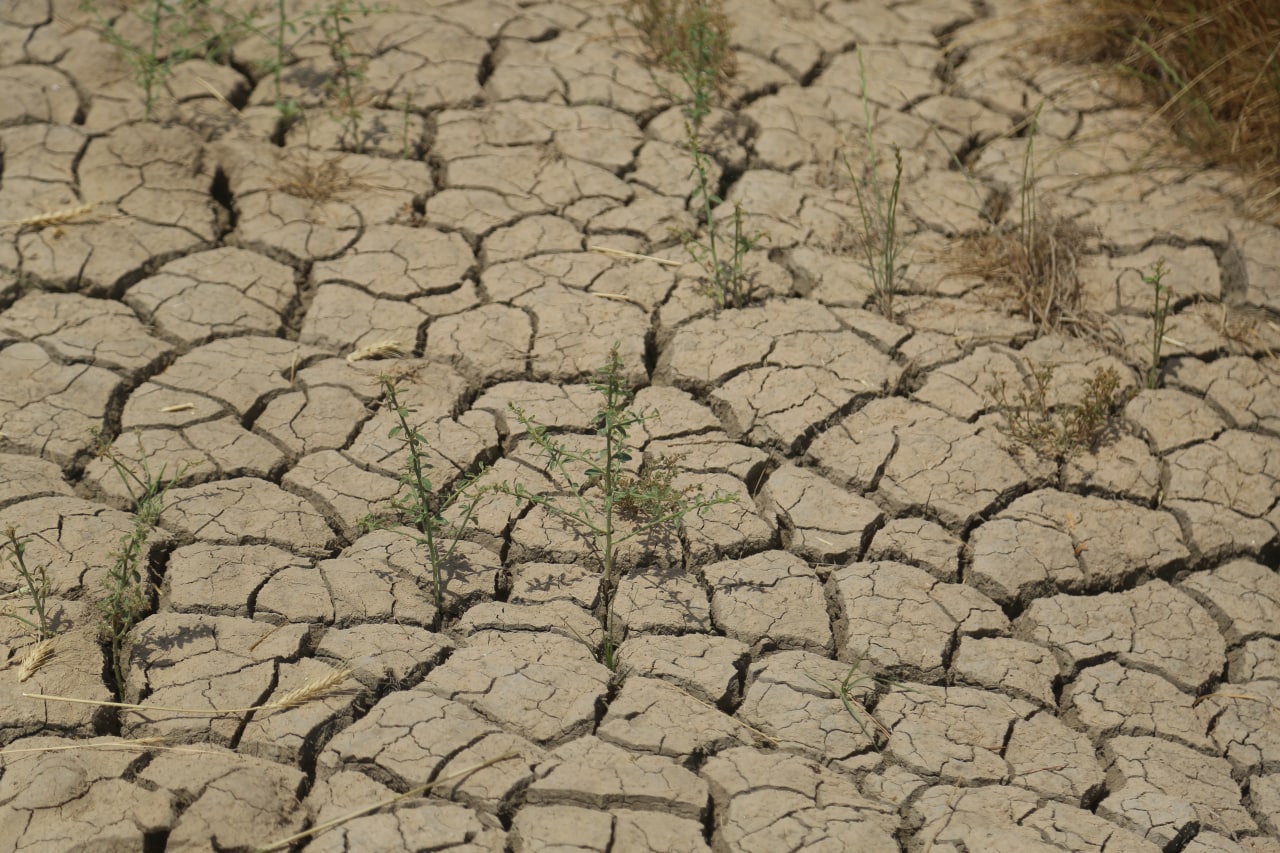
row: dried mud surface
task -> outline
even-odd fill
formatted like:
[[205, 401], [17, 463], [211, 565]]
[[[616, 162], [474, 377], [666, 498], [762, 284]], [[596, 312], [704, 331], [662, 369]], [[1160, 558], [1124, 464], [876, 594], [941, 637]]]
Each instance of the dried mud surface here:
[[[727, 0], [739, 73], [708, 125], [720, 194], [768, 238], [747, 260], [758, 290], [751, 306], [717, 312], [672, 231], [696, 227], [675, 79], [647, 67], [617, 3], [418, 0], [351, 23], [352, 50], [365, 62], [362, 154], [346, 152], [319, 96], [335, 60], [313, 37], [283, 77], [311, 118], [283, 132], [261, 38], [234, 44], [231, 66], [190, 61], [166, 81], [149, 123], [130, 69], [71, 0], [0, 1], [0, 526], [30, 537], [27, 562], [47, 567], [57, 637], [52, 658], [20, 681], [29, 638], [13, 619], [0, 622], [0, 847], [22, 851], [249, 850], [342, 816], [360, 815], [291, 846], [304, 851], [1002, 851], [1280, 853], [1280, 372], [1280, 229], [1239, 213], [1239, 179], [1153, 155], [1158, 128], [1120, 85], [1032, 50], [1024, 4], [1013, 0]], [[536, 487], [538, 462], [509, 404], [566, 433], [588, 433], [596, 401], [587, 384], [615, 341], [639, 406], [663, 414], [634, 433], [643, 459], [676, 456], [682, 482], [738, 494], [648, 552], [630, 554], [617, 595], [620, 671], [604, 668], [586, 645], [600, 642], [598, 562], [576, 532], [510, 500], [487, 499], [448, 576], [444, 610], [437, 613], [422, 552], [396, 530], [362, 533], [357, 520], [395, 495], [402, 456], [376, 377], [391, 371], [432, 445], [432, 480], [444, 486], [481, 464]], [[1028, 118], [1042, 101], [1033, 159], [1039, 197], [1090, 230], [1080, 280], [1103, 337], [1044, 336], [947, 263], [959, 237], [1018, 201]], [[131, 516], [116, 473], [93, 453], [95, 429], [124, 457], [183, 470], [147, 547], [153, 600], [126, 644], [129, 710], [30, 698], [26, 693], [113, 700], [94, 604]], [[1068, 404], [1098, 367], [1114, 366], [1132, 396], [1099, 446], [1054, 465], [1008, 436], [990, 386], [1030, 387], [1031, 363], [1055, 365], [1050, 402]], [[903, 229], [912, 236], [894, 323], [879, 314], [853, 242], [861, 218], [840, 157], [866, 162], [858, 47], [863, 53], [874, 136], [904, 152]], [[1144, 272], [1163, 257], [1175, 296], [1159, 390], [1141, 390], [1150, 325]], [[352, 674], [325, 697], [285, 711], [199, 714], [266, 704], [345, 665]], [[847, 695], [876, 721], [851, 716], [839, 690], [855, 662], [900, 684], [858, 681]], [[404, 358], [351, 361], [345, 356], [392, 338]], [[19, 581], [6, 565], [0, 586], [20, 606]]]

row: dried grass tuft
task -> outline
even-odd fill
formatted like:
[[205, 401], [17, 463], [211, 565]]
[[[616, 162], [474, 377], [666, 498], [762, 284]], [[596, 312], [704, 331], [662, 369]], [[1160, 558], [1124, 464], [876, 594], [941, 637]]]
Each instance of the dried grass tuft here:
[[340, 199], [352, 192], [372, 187], [344, 166], [345, 154], [320, 159], [306, 156], [296, 160], [289, 160], [281, 164], [281, 176], [272, 180], [274, 188], [293, 196], [317, 203], [323, 203]]
[[358, 348], [346, 356], [347, 362], [355, 362], [364, 360], [384, 358], [389, 356], [400, 357], [404, 355], [402, 342], [395, 339], [387, 339]]
[[1053, 32], [1049, 44], [1056, 55], [1071, 59], [1112, 64], [1121, 74], [1138, 79], [1182, 142], [1208, 161], [1240, 168], [1257, 177], [1263, 186], [1260, 200], [1269, 204], [1273, 212], [1280, 206], [1280, 6], [1273, 0], [1089, 0], [1080, 3], [1057, 0], [1047, 9]]
[[78, 205], [54, 210], [20, 219], [1, 221], [0, 226], [37, 229], [65, 223], [92, 211], [97, 206], [93, 203], [86, 203]]
[[963, 239], [955, 263], [956, 271], [985, 279], [997, 301], [1012, 313], [1026, 317], [1034, 323], [1042, 334], [1067, 326], [1081, 329], [1091, 327], [1082, 309], [1082, 288], [1079, 277], [1079, 259], [1087, 248], [1090, 232], [1074, 221], [1048, 213], [1037, 215], [1034, 228], [1026, 229], [1018, 225], [1009, 225]]
[[331, 693], [340, 685], [353, 675], [352, 669], [344, 667], [330, 672], [312, 680], [300, 687], [286, 693], [278, 699], [263, 707], [273, 710], [281, 710], [299, 707], [315, 700], [325, 697]]
[[20, 683], [28, 680], [46, 663], [54, 657], [54, 639], [46, 638], [29, 647], [20, 664], [17, 673], [17, 679]]

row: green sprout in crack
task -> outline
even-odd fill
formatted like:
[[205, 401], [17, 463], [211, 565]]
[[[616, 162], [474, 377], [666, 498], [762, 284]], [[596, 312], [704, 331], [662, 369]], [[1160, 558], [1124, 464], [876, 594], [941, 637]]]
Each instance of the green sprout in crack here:
[[[389, 409], [395, 414], [397, 422], [387, 437], [402, 440], [406, 453], [406, 459], [399, 479], [400, 490], [389, 504], [395, 515], [404, 520], [417, 531], [416, 542], [426, 549], [426, 556], [432, 572], [432, 591], [438, 622], [444, 618], [444, 568], [453, 557], [466, 526], [471, 522], [477, 503], [486, 490], [473, 487], [481, 471], [457, 484], [447, 493], [438, 491], [427, 473], [432, 466], [427, 460], [430, 444], [418, 426], [411, 424], [410, 417], [417, 411], [401, 403], [400, 392], [392, 378], [384, 375], [380, 380]], [[360, 520], [360, 528], [365, 531], [389, 526], [387, 520], [371, 515]], [[446, 519], [446, 514], [455, 509], [461, 513], [461, 520], [455, 525]]]
[[1043, 457], [1063, 463], [1082, 452], [1095, 450], [1126, 401], [1127, 395], [1120, 391], [1120, 377], [1113, 367], [1098, 367], [1092, 376], [1083, 381], [1079, 403], [1068, 403], [1053, 407], [1050, 403], [1050, 390], [1055, 370], [1054, 365], [1036, 365], [1028, 360], [1026, 364], [1032, 383], [1012, 396], [1003, 378], [986, 389], [1005, 421], [1003, 431], [1011, 438], [1029, 447]]
[[[0, 541], [0, 552], [5, 553], [5, 561], [16, 571], [24, 586], [28, 604], [22, 605], [29, 615], [22, 616], [11, 606], [0, 610], [0, 615], [16, 620], [33, 633], [38, 643], [53, 637], [48, 608], [50, 585], [46, 566], [42, 565], [32, 568], [27, 565], [25, 553], [31, 537], [19, 537], [15, 528], [11, 525], [4, 530], [4, 541]], [[20, 591], [16, 591], [11, 595], [21, 595]]]
[[892, 734], [854, 695], [854, 690], [870, 682], [877, 687], [889, 689], [893, 688], [910, 689], [904, 688], [901, 682], [884, 676], [874, 675], [862, 672], [861, 667], [866, 655], [862, 655], [855, 659], [842, 680], [838, 682], [820, 679], [809, 673], [803, 673], [814, 683], [830, 691], [832, 695], [840, 700], [845, 710], [876, 749], [879, 750], [879, 741], [870, 728], [874, 728], [877, 733], [887, 739]]
[[1152, 287], [1154, 304], [1151, 315], [1153, 328], [1150, 349], [1150, 359], [1146, 377], [1146, 388], [1151, 389], [1157, 388], [1159, 383], [1161, 354], [1167, 320], [1171, 312], [1172, 290], [1162, 282], [1168, 271], [1163, 262], [1159, 260], [1152, 268], [1149, 274], [1143, 276], [1142, 281]]
[[657, 416], [657, 412], [638, 412], [630, 408], [632, 394], [625, 384], [622, 361], [615, 342], [604, 366], [597, 370], [591, 387], [603, 398], [592, 425], [603, 444], [598, 450], [577, 450], [554, 438], [546, 428], [513, 404], [513, 412], [543, 456], [548, 472], [566, 486], [562, 492], [534, 493], [522, 484], [500, 483], [494, 490], [541, 507], [586, 533], [602, 563], [600, 619], [605, 634], [599, 660], [611, 669], [617, 667], [614, 604], [619, 585], [618, 551], [623, 544], [654, 531], [672, 528], [691, 513], [700, 514], [712, 506], [734, 501], [736, 496], [716, 492], [710, 496], [673, 487], [674, 472], [671, 460], [657, 461], [637, 477], [629, 475], [624, 468], [635, 456], [628, 437], [632, 429]]
[[95, 433], [99, 456], [109, 462], [121, 480], [130, 499], [132, 511], [132, 529], [121, 538], [119, 550], [113, 553], [114, 561], [103, 582], [104, 595], [96, 602], [100, 615], [100, 631], [110, 651], [110, 662], [118, 696], [124, 698], [126, 674], [124, 645], [129, 632], [140, 619], [148, 605], [148, 576], [144, 561], [147, 541], [158, 524], [165, 496], [174, 483], [182, 478], [187, 469], [185, 465], [171, 478], [165, 479], [166, 465], [153, 472], [139, 436], [139, 459], [136, 463], [120, 456], [107, 439]]

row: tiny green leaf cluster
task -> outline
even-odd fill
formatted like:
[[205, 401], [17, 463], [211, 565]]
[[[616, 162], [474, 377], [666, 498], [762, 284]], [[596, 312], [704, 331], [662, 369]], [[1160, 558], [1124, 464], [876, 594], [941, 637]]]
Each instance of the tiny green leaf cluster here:
[[699, 492], [675, 488], [675, 463], [667, 458], [633, 476], [626, 471], [635, 453], [629, 441], [631, 430], [658, 416], [656, 411], [641, 412], [628, 407], [633, 398], [624, 378], [622, 361], [615, 342], [603, 367], [597, 370], [591, 387], [603, 398], [592, 424], [601, 443], [599, 449], [580, 450], [569, 447], [517, 406], [511, 407], [533, 443], [539, 448], [547, 470], [564, 488], [553, 493], [532, 492], [522, 483], [503, 482], [494, 489], [540, 507], [576, 526], [589, 537], [602, 564], [600, 619], [605, 635], [599, 659], [612, 669], [616, 667], [616, 633], [614, 621], [614, 601], [619, 584], [618, 553], [622, 544], [659, 529], [673, 527], [691, 513], [701, 513], [713, 505], [734, 501], [736, 497], [718, 492], [706, 497]]
[[[447, 493], [439, 492], [427, 474], [431, 466], [426, 459], [429, 441], [409, 419], [417, 411], [403, 404], [395, 381], [384, 375], [380, 380], [388, 407], [395, 414], [397, 423], [389, 432], [389, 438], [398, 438], [404, 443], [406, 458], [399, 480], [400, 489], [389, 504], [396, 517], [404, 521], [417, 531], [416, 541], [426, 549], [426, 556], [432, 571], [432, 588], [437, 623], [443, 618], [445, 585], [443, 569], [453, 556], [464, 530], [473, 517], [477, 502], [485, 490], [475, 487], [475, 477], [466, 478]], [[366, 530], [387, 526], [387, 519], [367, 515], [359, 525]], [[461, 518], [456, 524], [446, 520], [446, 514], [452, 511], [459, 513]]]

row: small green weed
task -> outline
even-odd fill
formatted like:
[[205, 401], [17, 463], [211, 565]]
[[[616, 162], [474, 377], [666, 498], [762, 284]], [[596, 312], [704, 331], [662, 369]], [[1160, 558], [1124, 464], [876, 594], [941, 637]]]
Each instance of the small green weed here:
[[693, 123], [686, 120], [687, 144], [693, 160], [691, 175], [698, 181], [691, 197], [702, 225], [701, 235], [685, 232], [678, 235], [689, 257], [702, 267], [708, 279], [700, 291], [715, 302], [717, 309], [746, 306], [752, 295], [751, 278], [744, 265], [746, 254], [763, 239], [762, 233], [745, 231], [741, 206], [736, 202], [730, 220], [730, 235], [722, 235], [722, 223], [716, 220], [715, 209], [724, 201], [710, 183], [710, 162]]
[[1153, 325], [1150, 352], [1150, 360], [1146, 376], [1146, 384], [1149, 389], [1158, 388], [1161, 352], [1164, 339], [1166, 322], [1170, 314], [1172, 295], [1171, 289], [1162, 282], [1168, 271], [1162, 261], [1158, 261], [1147, 275], [1143, 276], [1143, 281], [1152, 287], [1154, 302], [1151, 315]]
[[867, 93], [867, 78], [862, 53], [858, 49], [857, 54], [861, 76], [861, 95], [863, 108], [865, 137], [868, 153], [864, 176], [859, 177], [846, 157], [844, 163], [855, 191], [863, 229], [859, 241], [863, 250], [867, 270], [872, 279], [877, 304], [886, 320], [894, 321], [894, 298], [900, 287], [899, 260], [906, 246], [898, 231], [898, 207], [903, 171], [901, 151], [894, 145], [895, 174], [888, 186], [880, 179], [877, 147], [874, 139], [870, 103]]
[[890, 678], [861, 672], [861, 667], [864, 657], [860, 656], [852, 662], [844, 678], [839, 682], [826, 681], [818, 678], [809, 673], [804, 674], [814, 683], [831, 691], [833, 695], [841, 701], [846, 711], [863, 733], [878, 750], [880, 741], [867, 726], [868, 720], [878, 734], [887, 739], [892, 734], [884, 725], [877, 720], [853, 694], [855, 689], [870, 682], [880, 688], [889, 689], [902, 686], [901, 682]]
[[109, 649], [111, 666], [118, 697], [124, 697], [127, 672], [122, 648], [129, 633], [147, 608], [149, 580], [142, 565], [147, 541], [158, 523], [168, 489], [185, 474], [185, 465], [170, 479], [165, 479], [166, 466], [162, 465], [158, 471], [152, 471], [146, 454], [139, 439], [140, 461], [136, 464], [118, 455], [109, 441], [98, 435], [98, 455], [109, 462], [120, 478], [130, 498], [133, 518], [132, 529], [121, 538], [119, 550], [113, 553], [114, 561], [103, 582], [104, 595], [96, 603], [100, 616], [100, 632]]
[[545, 458], [548, 472], [565, 487], [561, 492], [542, 494], [530, 492], [523, 484], [500, 483], [494, 490], [537, 505], [577, 526], [589, 536], [602, 563], [600, 619], [605, 635], [599, 659], [611, 669], [617, 668], [614, 618], [614, 601], [618, 586], [617, 550], [628, 541], [657, 530], [673, 527], [691, 513], [700, 513], [714, 505], [734, 501], [735, 496], [718, 493], [709, 496], [673, 488], [674, 464], [666, 459], [639, 477], [628, 476], [624, 466], [634, 458], [628, 443], [629, 430], [657, 416], [657, 412], [638, 412], [629, 408], [631, 394], [624, 383], [622, 362], [615, 343], [604, 366], [597, 370], [591, 387], [603, 397], [593, 425], [603, 444], [599, 450], [575, 450], [554, 438], [519, 407], [511, 408]]
[[[685, 118], [686, 145], [692, 160], [690, 176], [697, 181], [690, 201], [701, 224], [701, 233], [684, 232], [677, 235], [690, 258], [703, 268], [708, 280], [701, 292], [715, 302], [717, 309], [745, 306], [751, 297], [750, 277], [744, 267], [745, 256], [764, 236], [744, 229], [743, 210], [736, 203], [728, 220], [728, 234], [723, 233], [726, 224], [716, 220], [715, 210], [724, 200], [712, 183], [712, 163], [702, 136], [702, 125], [736, 68], [729, 44], [729, 23], [719, 0], [630, 0], [626, 7], [628, 20], [638, 29], [652, 61], [678, 74], [687, 91], [681, 110]], [[678, 98], [664, 90], [674, 101]]]
[[99, 32], [105, 40], [118, 50], [132, 69], [136, 80], [143, 92], [144, 120], [151, 119], [159, 92], [179, 64], [196, 57], [223, 58], [238, 35], [251, 29], [248, 18], [236, 18], [222, 9], [215, 9], [208, 0], [146, 0], [138, 5], [137, 16], [143, 25], [142, 40], [133, 40], [125, 27], [120, 26], [119, 19], [110, 20], [98, 10], [96, 0], [81, 0], [80, 9], [95, 16]]
[[986, 388], [1005, 420], [1005, 431], [1012, 438], [1028, 446], [1042, 456], [1062, 462], [1083, 451], [1095, 448], [1116, 414], [1124, 404], [1123, 395], [1118, 394], [1121, 379], [1113, 368], [1100, 368], [1085, 382], [1080, 402], [1051, 408], [1048, 402], [1048, 392], [1055, 372], [1052, 365], [1036, 366], [1027, 361], [1032, 387], [1021, 389], [1012, 399], [1003, 380]]
[[53, 637], [48, 610], [48, 600], [50, 587], [46, 566], [41, 565], [33, 569], [26, 564], [25, 551], [31, 537], [19, 538], [13, 525], [4, 530], [4, 541], [0, 542], [0, 553], [4, 554], [5, 562], [16, 571], [25, 589], [27, 603], [23, 606], [29, 615], [22, 616], [12, 607], [7, 606], [0, 610], [0, 616], [11, 618], [22, 624], [35, 635], [36, 643]]
[[[409, 421], [415, 410], [401, 403], [399, 392], [393, 379], [384, 375], [380, 379], [388, 407], [395, 413], [398, 424], [391, 429], [388, 438], [400, 438], [404, 443], [407, 457], [400, 478], [400, 492], [389, 504], [395, 515], [418, 530], [417, 542], [426, 549], [426, 555], [432, 571], [432, 588], [437, 623], [444, 618], [444, 586], [443, 569], [453, 555], [467, 525], [471, 521], [477, 500], [484, 495], [484, 490], [472, 488], [474, 477], [454, 486], [448, 494], [439, 494], [427, 475], [431, 464], [425, 460], [429, 448], [428, 439]], [[368, 515], [359, 524], [365, 531], [389, 526], [387, 520]], [[457, 507], [462, 519], [455, 525], [446, 520], [445, 513]]]
[[274, 32], [267, 40], [274, 49], [274, 56], [266, 69], [272, 75], [274, 86], [276, 107], [286, 125], [291, 124], [301, 117], [302, 110], [296, 99], [283, 96], [283, 72], [289, 60], [291, 52], [288, 42], [288, 37], [297, 35], [297, 26], [289, 19], [284, 0], [277, 0], [275, 12]]
[[342, 141], [349, 149], [359, 153], [363, 151], [363, 140], [360, 134], [362, 114], [360, 107], [359, 90], [364, 78], [364, 65], [355, 58], [350, 46], [350, 27], [354, 24], [353, 14], [366, 17], [376, 11], [361, 0], [335, 0], [318, 13], [319, 25], [330, 55], [336, 65], [336, 74], [325, 85], [326, 94], [331, 104], [331, 113], [343, 128]]
[[686, 115], [694, 126], [699, 129], [713, 102], [723, 94], [726, 84], [736, 71], [736, 65], [729, 44], [729, 23], [720, 0], [629, 0], [626, 6], [626, 18], [640, 33], [651, 60], [678, 75], [688, 91]]

